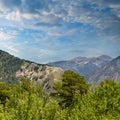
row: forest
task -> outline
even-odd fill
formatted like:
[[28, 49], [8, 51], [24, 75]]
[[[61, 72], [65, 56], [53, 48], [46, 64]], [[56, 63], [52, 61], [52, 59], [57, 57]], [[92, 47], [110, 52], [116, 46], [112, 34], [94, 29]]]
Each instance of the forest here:
[[9, 84], [4, 82], [0, 82], [0, 120], [120, 120], [120, 83], [116, 81], [112, 80], [105, 80], [100, 82], [100, 84], [96, 85], [92, 85], [87, 83], [84, 77], [80, 75], [79, 74], [69, 70], [68, 70], [66, 71], [65, 71], [60, 82], [56, 82], [53, 89], [52, 93], [47, 94], [43, 91], [41, 86], [34, 81], [32, 81], [27, 78], [22, 78], [19, 82], [18, 84]]

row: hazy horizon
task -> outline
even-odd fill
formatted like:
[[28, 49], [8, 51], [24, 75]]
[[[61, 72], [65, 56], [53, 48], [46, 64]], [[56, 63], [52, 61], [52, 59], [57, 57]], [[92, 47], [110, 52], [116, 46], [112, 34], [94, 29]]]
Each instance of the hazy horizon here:
[[79, 56], [86, 57], [96, 57], [102, 55], [108, 55], [114, 58], [120, 55], [120, 11], [120, 1], [111, 0], [109, 1], [100, 0], [102, 1], [91, 0], [93, 1], [87, 0], [43, 0], [45, 1], [39, 0], [35, 0], [31, 2], [28, 0], [0, 0], [0, 49], [20, 58], [32, 61], [39, 63], [45, 63], [63, 60], [68, 60]]
[[45, 62], [41, 63], [33, 60], [23, 58], [16, 56], [15, 55], [8, 52], [0, 49], [2, 51], [14, 56], [14, 57], [18, 57], [20, 59], [28, 60], [29, 61], [38, 63], [43, 64], [47, 64], [56, 62], [65, 61], [73, 60], [80, 57], [82, 58], [83, 57], [90, 59], [88, 58], [97, 58], [103, 56], [112, 57], [110, 58], [114, 59], [118, 57], [120, 56], [113, 57], [105, 54], [103, 54], [95, 56], [89, 56], [91, 57], [87, 56], [76, 56], [72, 58], [66, 59], [62, 59], [53, 61]]

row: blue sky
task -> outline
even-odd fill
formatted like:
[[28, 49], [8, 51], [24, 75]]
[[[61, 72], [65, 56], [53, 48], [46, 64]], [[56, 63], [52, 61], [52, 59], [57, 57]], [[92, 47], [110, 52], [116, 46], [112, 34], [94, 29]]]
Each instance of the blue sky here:
[[109, 56], [116, 57], [120, 55], [120, 0], [32, 0], [0, 0], [0, 49], [8, 52], [18, 57], [30, 60], [41, 63], [45, 63], [55, 61], [70, 59], [79, 56], [84, 56], [89, 57], [98, 56], [104, 54], [111, 55]]

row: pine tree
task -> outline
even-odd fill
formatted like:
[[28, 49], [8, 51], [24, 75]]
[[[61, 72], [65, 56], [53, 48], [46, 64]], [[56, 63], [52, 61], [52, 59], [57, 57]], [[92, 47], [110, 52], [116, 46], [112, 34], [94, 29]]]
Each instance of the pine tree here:
[[89, 88], [89, 84], [87, 84], [83, 76], [82, 76], [77, 73], [70, 70], [68, 70], [64, 72], [62, 79], [62, 83], [56, 84], [55, 88], [57, 91], [57, 95], [61, 98], [61, 102], [59, 102], [66, 105], [64, 106], [69, 106], [73, 100], [74, 96], [76, 92], [80, 94], [78, 95], [82, 95], [86, 93], [87, 93], [87, 92]]

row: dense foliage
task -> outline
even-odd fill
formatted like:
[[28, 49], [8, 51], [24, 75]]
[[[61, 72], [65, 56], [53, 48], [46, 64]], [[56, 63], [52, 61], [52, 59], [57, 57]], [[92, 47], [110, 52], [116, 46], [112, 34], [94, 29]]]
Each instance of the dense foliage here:
[[76, 92], [80, 94], [78, 95], [82, 95], [88, 92], [89, 88], [89, 86], [86, 82], [83, 76], [81, 76], [77, 73], [70, 70], [68, 70], [64, 72], [61, 82], [60, 82], [56, 84], [55, 85], [55, 90], [57, 91], [56, 96], [57, 94], [57, 97], [61, 98], [60, 104], [63, 105], [65, 105], [65, 107], [70, 106], [72, 101], [73, 101], [74, 97], [74, 96]]
[[[8, 84], [1, 82], [0, 85], [0, 120], [120, 120], [120, 83], [110, 80], [106, 80], [100, 83], [99, 85], [95, 86], [89, 86], [85, 81], [83, 77], [77, 74], [70, 71], [66, 71], [63, 77], [61, 85], [58, 90], [62, 89], [65, 90], [65, 94], [64, 94], [66, 101], [68, 101], [66, 91], [67, 92], [70, 90], [71, 96], [72, 94], [72, 99], [69, 103], [70, 105], [66, 107], [61, 107], [61, 104], [59, 104], [63, 98], [64, 97], [60, 95], [58, 95], [56, 99], [56, 96], [51, 96], [43, 94], [41, 87], [34, 82], [30, 81], [29, 79], [23, 78], [20, 82], [19, 84]], [[73, 91], [74, 89], [74, 95], [73, 92], [71, 94], [71, 90]], [[77, 81], [78, 78], [81, 81]], [[66, 90], [64, 86], [68, 88]], [[57, 93], [60, 91], [56, 91]], [[89, 87], [89, 92], [88, 90]]]
[[0, 81], [4, 81], [8, 83], [16, 83], [17, 79], [16, 76], [16, 71], [17, 71], [21, 68], [21, 64], [22, 65], [24, 61], [7, 53], [0, 50]]

